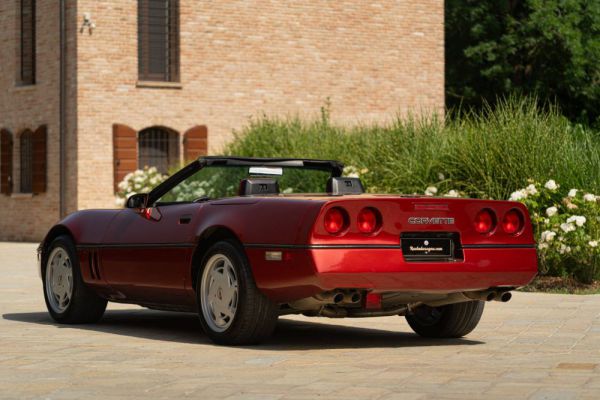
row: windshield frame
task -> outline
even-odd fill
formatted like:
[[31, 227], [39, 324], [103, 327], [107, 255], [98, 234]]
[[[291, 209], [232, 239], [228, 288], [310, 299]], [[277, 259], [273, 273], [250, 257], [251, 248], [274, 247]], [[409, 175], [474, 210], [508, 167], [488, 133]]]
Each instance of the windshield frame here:
[[330, 177], [338, 177], [342, 176], [344, 165], [338, 161], [330, 160], [297, 159], [289, 158], [254, 158], [206, 156], [200, 158], [185, 166], [149, 192], [148, 197], [148, 204], [154, 206], [158, 200], [176, 186], [202, 169], [210, 166], [227, 167], [275, 167], [316, 170], [329, 172]]

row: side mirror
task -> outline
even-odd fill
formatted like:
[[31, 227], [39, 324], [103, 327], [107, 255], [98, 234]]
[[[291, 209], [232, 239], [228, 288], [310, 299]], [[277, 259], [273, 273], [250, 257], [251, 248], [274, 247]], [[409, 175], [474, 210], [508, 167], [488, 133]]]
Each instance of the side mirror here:
[[139, 209], [144, 209], [147, 207], [148, 199], [148, 194], [142, 193], [138, 193], [140, 194], [135, 194], [131, 196], [127, 199], [126, 206], [126, 208]]

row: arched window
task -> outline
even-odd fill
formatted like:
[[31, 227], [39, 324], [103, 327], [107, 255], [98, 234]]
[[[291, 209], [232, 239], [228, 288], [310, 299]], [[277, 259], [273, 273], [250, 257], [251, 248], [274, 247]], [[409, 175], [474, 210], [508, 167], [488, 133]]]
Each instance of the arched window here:
[[20, 138], [20, 193], [31, 193], [33, 188], [33, 132], [29, 130], [26, 130], [21, 133]]
[[155, 167], [162, 173], [167, 173], [169, 168], [179, 163], [179, 136], [177, 132], [165, 128], [157, 127], [150, 127], [139, 132], [138, 143], [139, 152], [138, 153], [138, 168], [142, 168], [146, 166]]

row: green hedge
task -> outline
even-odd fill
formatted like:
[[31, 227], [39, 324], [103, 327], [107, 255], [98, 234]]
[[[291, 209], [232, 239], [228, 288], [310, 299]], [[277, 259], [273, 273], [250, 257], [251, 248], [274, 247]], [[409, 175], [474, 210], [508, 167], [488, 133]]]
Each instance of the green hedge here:
[[434, 185], [443, 190], [457, 189], [472, 197], [505, 199], [513, 191], [526, 185], [528, 179], [543, 181], [552, 178], [565, 185], [597, 191], [600, 186], [600, 135], [579, 125], [573, 125], [554, 108], [540, 109], [534, 100], [513, 98], [499, 103], [495, 109], [486, 109], [482, 114], [469, 114], [445, 121], [435, 117], [397, 119], [388, 125], [360, 125], [344, 127], [330, 124], [327, 109], [323, 110], [321, 118], [302, 120], [297, 117], [282, 118], [265, 116], [251, 120], [245, 129], [235, 133], [236, 139], [226, 150], [227, 154], [242, 156], [323, 158], [336, 159], [360, 169], [366, 168], [369, 172], [361, 177], [373, 190], [389, 193], [422, 193], [426, 187]]

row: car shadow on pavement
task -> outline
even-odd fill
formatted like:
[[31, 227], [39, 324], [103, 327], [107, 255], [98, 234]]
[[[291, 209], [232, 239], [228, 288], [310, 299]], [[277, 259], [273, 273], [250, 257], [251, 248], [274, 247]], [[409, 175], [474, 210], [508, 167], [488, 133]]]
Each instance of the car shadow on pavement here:
[[[258, 347], [267, 350], [349, 349], [354, 348], [413, 347], [452, 345], [472, 345], [483, 344], [483, 342], [463, 338], [457, 339], [424, 339], [413, 333], [361, 327], [340, 325], [318, 322], [291, 320], [284, 317], [279, 319], [275, 334]], [[5, 320], [53, 326], [60, 329], [77, 329], [108, 333], [146, 339], [195, 344], [207, 344], [211, 342], [203, 332], [197, 315], [189, 313], [166, 312], [142, 309], [130, 310], [107, 310], [102, 320], [95, 324], [75, 325], [64, 325], [55, 323], [46, 312], [7, 313], [2, 316]]]

